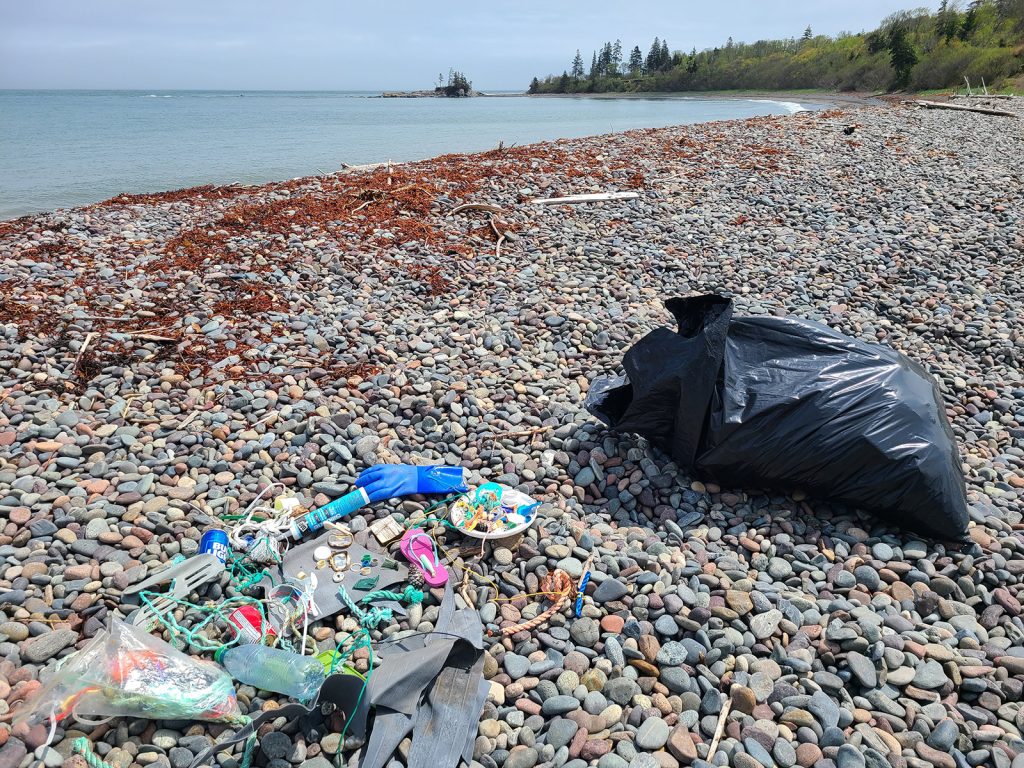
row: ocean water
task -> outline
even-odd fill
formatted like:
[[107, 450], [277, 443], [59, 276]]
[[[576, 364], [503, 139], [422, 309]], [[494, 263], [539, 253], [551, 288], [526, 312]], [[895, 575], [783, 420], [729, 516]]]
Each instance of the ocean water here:
[[449, 152], [480, 151], [498, 146], [591, 135], [623, 130], [794, 112], [811, 105], [766, 100], [651, 97], [616, 99], [491, 97], [467, 99], [381, 99], [370, 93], [334, 92], [108, 91], [0, 91], [0, 219], [99, 201], [123, 193], [153, 192], [211, 183], [258, 183], [338, 170], [339, 165], [420, 159]]

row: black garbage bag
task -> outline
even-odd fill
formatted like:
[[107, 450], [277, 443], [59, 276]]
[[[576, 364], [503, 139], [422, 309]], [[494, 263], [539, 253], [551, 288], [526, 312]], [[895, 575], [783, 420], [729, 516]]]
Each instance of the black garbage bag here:
[[904, 528], [946, 539], [962, 539], [968, 520], [966, 493], [957, 447], [936, 386], [923, 367], [888, 348], [855, 340], [818, 323], [787, 317], [733, 317], [731, 299], [712, 295], [668, 300], [665, 305], [679, 323], [676, 332], [664, 327], [650, 332], [627, 352], [622, 363], [627, 376], [595, 381], [585, 401], [585, 408], [615, 430], [643, 435], [695, 475], [727, 486], [796, 489], [871, 511]]

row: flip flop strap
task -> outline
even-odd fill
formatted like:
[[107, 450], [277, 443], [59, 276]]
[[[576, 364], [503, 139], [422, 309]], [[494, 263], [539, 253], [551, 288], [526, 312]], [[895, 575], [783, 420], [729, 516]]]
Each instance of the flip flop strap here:
[[430, 576], [434, 576], [436, 573], [435, 563], [439, 561], [438, 553], [436, 544], [431, 537], [420, 531], [409, 538], [409, 552], [415, 554], [413, 547], [415, 543], [418, 539], [425, 538], [430, 544], [431, 548], [431, 552], [434, 558], [433, 563], [428, 560], [426, 554], [421, 554], [417, 556], [417, 562]]

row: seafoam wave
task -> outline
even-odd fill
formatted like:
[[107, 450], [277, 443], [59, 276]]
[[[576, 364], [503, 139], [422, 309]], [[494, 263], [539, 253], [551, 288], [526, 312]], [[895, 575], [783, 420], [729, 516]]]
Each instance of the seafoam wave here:
[[799, 112], [810, 111], [797, 102], [793, 102], [770, 99], [751, 99], [751, 101], [762, 103], [777, 104], [786, 110], [790, 114], [794, 114]]
[[173, 98], [173, 96], [169, 94], [163, 94], [159, 95], [155, 94], [150, 94], [142, 96], [145, 98]]

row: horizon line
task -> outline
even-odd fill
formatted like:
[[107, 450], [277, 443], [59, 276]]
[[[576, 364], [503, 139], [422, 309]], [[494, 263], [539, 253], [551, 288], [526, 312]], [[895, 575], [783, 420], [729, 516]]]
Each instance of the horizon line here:
[[[302, 93], [373, 93], [396, 92], [418, 92], [432, 90], [429, 88], [200, 88], [178, 87], [173, 88], [163, 87], [159, 88], [145, 87], [47, 87], [1, 86], [0, 91], [182, 91], [215, 92]], [[490, 88], [479, 92], [496, 91], [519, 91], [526, 92], [527, 88]]]

